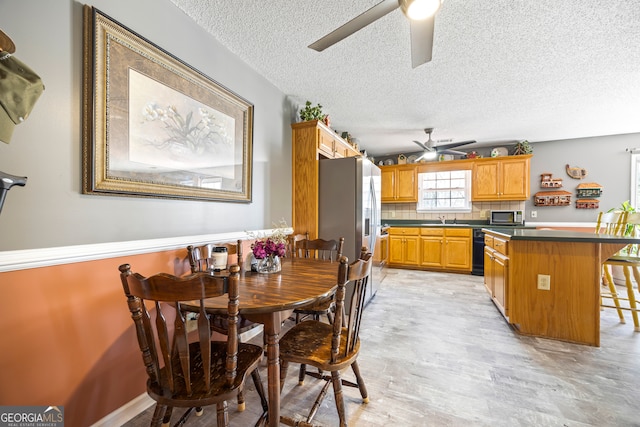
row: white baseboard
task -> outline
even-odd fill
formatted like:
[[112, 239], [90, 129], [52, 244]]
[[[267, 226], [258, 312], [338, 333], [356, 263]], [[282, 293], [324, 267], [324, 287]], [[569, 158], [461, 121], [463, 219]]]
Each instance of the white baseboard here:
[[120, 427], [133, 418], [150, 407], [155, 404], [155, 401], [149, 397], [147, 393], [145, 392], [121, 407], [101, 419], [92, 425], [91, 427]]

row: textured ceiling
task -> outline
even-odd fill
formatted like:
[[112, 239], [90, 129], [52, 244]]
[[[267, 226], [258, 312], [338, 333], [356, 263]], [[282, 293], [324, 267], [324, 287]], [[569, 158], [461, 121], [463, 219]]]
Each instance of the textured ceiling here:
[[417, 151], [414, 140], [426, 141], [424, 127], [434, 127], [433, 138], [437, 140], [477, 140], [480, 145], [496, 145], [526, 139], [532, 142], [640, 132], [640, 0], [445, 0], [436, 18], [432, 62], [411, 69], [409, 24], [400, 8], [322, 52], [308, 49], [309, 44], [376, 4], [380, 0], [263, 0], [170, 0], [224, 45], [301, 106], [307, 100], [323, 105], [334, 129], [350, 132], [371, 155]]

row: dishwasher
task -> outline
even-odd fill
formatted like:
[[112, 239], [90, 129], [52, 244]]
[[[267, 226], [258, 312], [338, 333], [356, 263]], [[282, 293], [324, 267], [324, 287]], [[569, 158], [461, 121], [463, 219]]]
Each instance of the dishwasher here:
[[473, 275], [484, 276], [484, 234], [480, 228], [473, 228], [472, 247], [472, 269], [471, 274]]

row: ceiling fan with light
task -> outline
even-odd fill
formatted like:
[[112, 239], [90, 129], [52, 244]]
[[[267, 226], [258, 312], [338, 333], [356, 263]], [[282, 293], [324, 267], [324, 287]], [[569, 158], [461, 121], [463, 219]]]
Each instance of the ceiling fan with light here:
[[416, 67], [430, 61], [432, 57], [434, 26], [435, 14], [440, 8], [442, 0], [383, 0], [355, 18], [308, 46], [308, 47], [317, 51], [322, 51], [347, 37], [398, 8], [400, 8], [410, 21], [412, 68]]
[[474, 143], [477, 141], [473, 140], [453, 143], [436, 145], [436, 142], [432, 140], [431, 135], [434, 129], [432, 128], [425, 128], [424, 130], [428, 136], [428, 140], [423, 143], [415, 140], [413, 141], [425, 151], [417, 160], [418, 161], [423, 159], [427, 160], [436, 158], [440, 154], [445, 154], [466, 155], [467, 153], [461, 151], [453, 150], [453, 148]]

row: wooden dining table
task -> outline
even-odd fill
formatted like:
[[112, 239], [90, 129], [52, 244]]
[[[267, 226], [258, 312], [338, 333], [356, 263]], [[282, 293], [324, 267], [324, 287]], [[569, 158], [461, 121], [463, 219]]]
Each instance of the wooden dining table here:
[[[337, 278], [339, 263], [300, 258], [283, 259], [281, 271], [276, 273], [258, 273], [249, 271], [241, 273], [239, 287], [239, 313], [249, 320], [263, 324], [266, 344], [268, 379], [268, 401], [269, 407], [268, 426], [278, 426], [280, 418], [280, 381], [279, 340], [283, 321], [290, 316], [292, 310], [331, 296], [337, 290]], [[208, 312], [219, 314], [226, 312], [228, 300], [225, 296], [206, 300], [205, 306]]]

